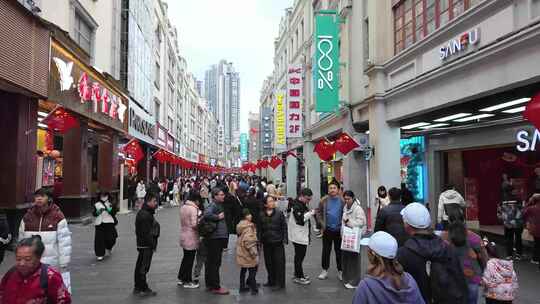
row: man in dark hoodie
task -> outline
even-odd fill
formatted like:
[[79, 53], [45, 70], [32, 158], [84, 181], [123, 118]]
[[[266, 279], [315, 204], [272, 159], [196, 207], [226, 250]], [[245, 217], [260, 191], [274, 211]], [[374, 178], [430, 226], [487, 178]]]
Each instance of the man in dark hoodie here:
[[402, 213], [405, 231], [411, 236], [398, 251], [397, 258], [405, 271], [411, 274], [416, 281], [419, 287], [423, 297], [428, 304], [463, 304], [467, 302], [467, 293], [468, 287], [463, 272], [461, 264], [455, 252], [438, 236], [433, 233], [431, 229], [431, 217], [429, 212], [424, 205], [417, 203], [411, 203], [400, 212]]
[[399, 247], [403, 246], [408, 237], [406, 233], [403, 225], [403, 221], [402, 217], [400, 213], [404, 206], [401, 201], [401, 190], [397, 188], [391, 188], [388, 192], [390, 200], [390, 204], [387, 206], [381, 209], [377, 216], [374, 230], [375, 232], [382, 231], [388, 232], [390, 234], [397, 240]]
[[157, 195], [151, 192], [146, 195], [145, 202], [139, 211], [138, 211], [135, 222], [136, 237], [137, 241], [138, 258], [136, 264], [134, 277], [135, 281], [135, 287], [133, 291], [134, 294], [142, 297], [149, 296], [155, 296], [157, 293], [149, 288], [147, 283], [146, 276], [149, 271], [153, 254], [156, 250], [160, 231], [159, 224], [154, 217], [155, 210], [157, 207]]

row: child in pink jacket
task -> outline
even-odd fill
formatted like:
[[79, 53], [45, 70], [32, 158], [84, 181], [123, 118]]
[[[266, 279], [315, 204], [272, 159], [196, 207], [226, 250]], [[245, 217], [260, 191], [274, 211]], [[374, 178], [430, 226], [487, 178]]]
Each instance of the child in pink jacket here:
[[511, 304], [516, 296], [518, 288], [518, 279], [513, 267], [513, 260], [508, 260], [500, 259], [494, 243], [489, 243], [486, 238], [484, 240], [487, 251], [490, 257], [483, 275], [482, 284], [484, 287], [484, 293], [486, 301], [486, 304]]

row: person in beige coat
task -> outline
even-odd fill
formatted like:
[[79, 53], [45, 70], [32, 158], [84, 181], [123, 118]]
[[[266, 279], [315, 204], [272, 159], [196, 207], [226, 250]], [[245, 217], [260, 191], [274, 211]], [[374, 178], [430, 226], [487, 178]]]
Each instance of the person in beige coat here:
[[[240, 292], [246, 292], [250, 290], [252, 294], [257, 294], [258, 290], [256, 280], [256, 276], [259, 257], [257, 246], [258, 242], [256, 229], [255, 225], [252, 221], [252, 216], [248, 209], [243, 209], [243, 218], [239, 223], [236, 228], [238, 236], [236, 248], [236, 259], [238, 264], [241, 268], [240, 277]], [[245, 278], [246, 272], [249, 272], [247, 282]]]

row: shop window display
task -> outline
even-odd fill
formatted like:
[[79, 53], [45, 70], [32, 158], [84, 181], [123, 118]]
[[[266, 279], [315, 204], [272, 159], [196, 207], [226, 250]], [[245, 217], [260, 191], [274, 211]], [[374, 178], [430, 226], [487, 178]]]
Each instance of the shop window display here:
[[424, 160], [425, 144], [424, 137], [412, 137], [407, 139], [402, 139], [400, 142], [401, 176], [401, 180], [412, 193], [415, 202], [425, 203], [424, 192], [426, 176], [425, 173], [425, 164]]

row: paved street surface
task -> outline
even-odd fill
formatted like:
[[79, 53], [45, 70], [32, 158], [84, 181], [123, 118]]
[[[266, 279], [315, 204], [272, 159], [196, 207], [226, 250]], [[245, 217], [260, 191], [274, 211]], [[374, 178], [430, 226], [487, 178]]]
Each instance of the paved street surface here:
[[[323, 281], [315, 279], [320, 271], [320, 260], [321, 240], [316, 238], [313, 245], [309, 248], [305, 264], [306, 273], [312, 278], [312, 284], [308, 286], [300, 286], [292, 283], [293, 263], [293, 246], [287, 246], [287, 291], [274, 293], [262, 286], [258, 296], [247, 294], [238, 295], [239, 269], [234, 260], [234, 250], [230, 250], [224, 254], [224, 260], [221, 273], [223, 285], [231, 289], [231, 296], [217, 296], [206, 292], [203, 283], [199, 289], [187, 290], [176, 286], [176, 277], [182, 257], [178, 242], [179, 236], [179, 223], [178, 208], [160, 210], [157, 216], [162, 228], [157, 252], [154, 256], [149, 277], [150, 286], [159, 293], [157, 297], [141, 299], [132, 295], [133, 283], [133, 273], [136, 255], [134, 232], [134, 213], [119, 216], [119, 238], [113, 256], [100, 263], [96, 262], [93, 252], [93, 226], [71, 225], [74, 249], [70, 268], [72, 273], [73, 303], [103, 304], [108, 303], [184, 303], [188, 304], [213, 303], [271, 303], [276, 304], [299, 303], [351, 303], [353, 292], [343, 288], [336, 276], [335, 264], [333, 257], [329, 280]], [[520, 283], [520, 299], [514, 303], [540, 303], [540, 294], [537, 282], [540, 277], [540, 273], [529, 262], [523, 262], [517, 267]], [[9, 252], [0, 270], [2, 274], [14, 263], [13, 253]], [[266, 273], [262, 264], [256, 279], [263, 284], [266, 280]]]

